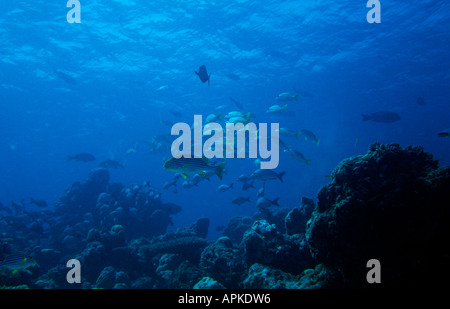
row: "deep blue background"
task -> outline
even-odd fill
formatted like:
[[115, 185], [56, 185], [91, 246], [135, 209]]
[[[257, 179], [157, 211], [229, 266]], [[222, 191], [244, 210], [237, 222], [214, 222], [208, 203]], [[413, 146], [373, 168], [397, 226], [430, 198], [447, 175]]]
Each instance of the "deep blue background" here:
[[[174, 175], [161, 167], [170, 154], [151, 153], [148, 143], [154, 135], [171, 132], [160, 120], [192, 123], [194, 114], [217, 113], [216, 107], [226, 105], [224, 113], [238, 109], [228, 100], [230, 96], [243, 103], [246, 111], [256, 114], [255, 122], [279, 122], [280, 126], [295, 130], [310, 129], [322, 140], [318, 146], [306, 140], [284, 139], [314, 161], [308, 166], [282, 154], [277, 172], [286, 171], [285, 182], [267, 182], [266, 197], [280, 197], [281, 206], [291, 208], [298, 205], [302, 196], [315, 198], [320, 187], [330, 181], [325, 177], [343, 158], [365, 153], [372, 142], [399, 143], [403, 146], [422, 145], [446, 166], [450, 160], [450, 138], [438, 138], [436, 133], [450, 127], [449, 89], [449, 17], [450, 5], [448, 1], [381, 1], [382, 24], [368, 24], [366, 1], [184, 1], [99, 0], [81, 2], [81, 24], [67, 24], [65, 2], [39, 4], [28, 1], [1, 1], [0, 6], [0, 201], [5, 205], [23, 198], [45, 199], [51, 206], [72, 182], [85, 180], [90, 170], [102, 160], [109, 158], [123, 162], [125, 169], [111, 170], [111, 181], [125, 184], [149, 182], [163, 193], [163, 201], [180, 203], [184, 210], [174, 217], [175, 227], [186, 226], [200, 217], [210, 217], [212, 236], [216, 226], [227, 224], [231, 217], [254, 214], [256, 190], [242, 192], [239, 185], [227, 193], [215, 193], [218, 184], [235, 182], [239, 174], [250, 174], [256, 167], [252, 160], [228, 160], [228, 173], [222, 181], [202, 182], [198, 188], [183, 190], [179, 181], [178, 195], [162, 189], [164, 183]], [[296, 117], [270, 116], [264, 112], [275, 102], [275, 96], [284, 91], [299, 92], [302, 96], [300, 102], [290, 102], [288, 108]], [[391, 124], [362, 122], [361, 114], [381, 110], [395, 111], [401, 115], [401, 121]], [[91, 163], [66, 162], [66, 156], [88, 151], [98, 159]], [[203, 84], [194, 73], [202, 63], [212, 72], [211, 85]], [[56, 68], [76, 78], [77, 85], [68, 84], [53, 73]], [[239, 206], [229, 203], [237, 196], [251, 196], [252, 203]], [[183, 117], [175, 117], [169, 110], [183, 110]], [[130, 155], [125, 152], [136, 144], [139, 152]], [[238, 81], [227, 78], [230, 72], [241, 77]], [[420, 95], [425, 99], [426, 105], [417, 105]]]

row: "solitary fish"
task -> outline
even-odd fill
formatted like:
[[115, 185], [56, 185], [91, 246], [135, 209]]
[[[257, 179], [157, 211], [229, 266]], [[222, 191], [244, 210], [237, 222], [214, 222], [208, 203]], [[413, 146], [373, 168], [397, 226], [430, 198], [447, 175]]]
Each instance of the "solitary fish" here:
[[195, 71], [195, 74], [198, 75], [200, 79], [203, 83], [208, 82], [208, 86], [210, 82], [211, 73], [210, 72], [208, 76], [207, 70], [205, 65], [201, 65], [203, 66], [200, 66], [199, 71]]
[[216, 191], [219, 192], [225, 192], [233, 188], [233, 183], [232, 183], [229, 185], [224, 184], [219, 186]]
[[298, 132], [291, 129], [284, 128], [280, 128], [279, 131], [280, 135], [288, 137], [294, 137], [298, 140], [302, 132]]
[[220, 112], [218, 115], [212, 114], [208, 115], [205, 121], [205, 123], [216, 122], [222, 122], [222, 115]]
[[163, 189], [166, 190], [173, 186], [174, 187], [178, 186], [177, 185], [177, 179], [175, 179], [171, 181], [166, 181], [163, 186]]
[[301, 132], [305, 138], [305, 140], [311, 139], [310, 140], [313, 142], [317, 144], [321, 143], [320, 142], [320, 141], [315, 135], [313, 132], [305, 129], [302, 129]]
[[80, 153], [73, 156], [67, 156], [67, 160], [69, 161], [72, 160], [82, 162], [88, 162], [96, 160], [94, 159], [96, 158], [92, 155], [88, 153]]
[[63, 72], [59, 71], [58, 72], [55, 68], [54, 71], [54, 72], [56, 76], [64, 81], [68, 84], [75, 85], [77, 85], [77, 83], [75, 79], [71, 76]]
[[254, 188], [254, 181], [250, 182], [252, 183], [244, 183], [242, 187], [242, 190], [246, 191], [247, 190], [251, 188]]
[[447, 129], [438, 133], [438, 137], [450, 137], [450, 129]]
[[4, 267], [10, 270], [14, 273], [22, 269], [26, 269], [27, 268], [35, 265], [36, 264], [33, 260], [28, 258], [25, 254], [20, 252], [21, 253], [17, 253], [13, 254], [7, 256], [4, 261], [0, 263], [0, 268]]
[[49, 207], [48, 206], [48, 205], [46, 201], [44, 200], [36, 200], [32, 198], [30, 198], [30, 203], [35, 205], [41, 208]]
[[228, 73], [230, 74], [226, 74], [226, 77], [230, 79], [235, 81], [239, 81], [240, 79], [241, 78], [237, 75], [233, 73]]
[[202, 177], [206, 176], [208, 172], [214, 172], [221, 180], [223, 177], [223, 172], [226, 162], [221, 163], [217, 165], [212, 165], [206, 157], [200, 158], [186, 158], [182, 157], [178, 159], [172, 157], [164, 163], [163, 167], [168, 170], [173, 172], [180, 173], [184, 179], [191, 176], [188, 174], [198, 174]]
[[268, 180], [279, 179], [282, 183], [283, 181], [283, 176], [284, 176], [286, 172], [276, 173], [275, 171], [267, 169], [259, 169], [252, 173], [251, 177], [252, 179], [256, 179], [264, 181]]
[[230, 101], [232, 101], [239, 109], [243, 110], [244, 108], [242, 104], [231, 97], [229, 97]]
[[400, 115], [394, 112], [386, 111], [379, 111], [381, 112], [376, 112], [369, 115], [362, 115], [363, 119], [363, 121], [368, 121], [370, 120], [375, 122], [386, 123], [390, 123], [395, 122], [401, 120], [401, 119]]
[[284, 101], [282, 102], [291, 101], [299, 101], [299, 94], [296, 94], [288, 92], [285, 92], [280, 94], [276, 97], [277, 102], [278, 101]]
[[239, 205], [239, 206], [245, 203], [246, 202], [250, 202], [250, 197], [245, 198], [243, 197], [240, 197], [236, 198], [230, 203], [234, 204]]
[[302, 153], [296, 150], [292, 149], [286, 150], [287, 149], [283, 150], [288, 153], [293, 159], [306, 164], [309, 165], [312, 160], [311, 159], [307, 159]]
[[280, 206], [278, 203], [279, 198], [276, 198], [272, 201], [264, 197], [260, 197], [257, 201], [256, 203], [256, 207], [259, 208], [267, 208], [273, 206]]
[[252, 179], [251, 176], [243, 174], [239, 176], [237, 180], [241, 182], [246, 183], [250, 180]]
[[283, 113], [287, 111], [287, 104], [283, 105], [285, 106], [274, 105], [269, 108], [266, 112], [266, 113], [273, 114], [279, 114]]

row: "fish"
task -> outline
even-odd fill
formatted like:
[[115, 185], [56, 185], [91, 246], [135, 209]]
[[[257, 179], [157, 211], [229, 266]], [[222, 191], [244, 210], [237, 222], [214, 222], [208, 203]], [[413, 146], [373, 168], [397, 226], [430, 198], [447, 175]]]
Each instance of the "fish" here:
[[219, 186], [216, 191], [219, 192], [225, 192], [233, 188], [233, 183], [232, 183], [229, 185], [224, 184]]
[[254, 188], [254, 181], [250, 182], [252, 183], [246, 183], [248, 182], [243, 183], [242, 190], [246, 191], [247, 190], [251, 188]]
[[445, 137], [450, 137], [450, 129], [445, 129], [447, 130], [444, 130], [440, 132], [436, 135], [439, 135], [437, 136], [442, 138]]
[[274, 105], [269, 108], [266, 112], [266, 113], [273, 114], [279, 114], [283, 113], [287, 111], [288, 104], [283, 105], [285, 106]]
[[312, 131], [304, 129], [303, 128], [300, 132], [305, 138], [305, 140], [311, 139], [310, 140], [313, 142], [317, 144], [321, 143], [320, 142], [320, 141], [315, 135]]
[[159, 134], [161, 135], [156, 135], [152, 137], [152, 140], [148, 143], [151, 148], [153, 152], [161, 152], [166, 151], [171, 149], [171, 147], [173, 140], [173, 136], [169, 134]]
[[228, 113], [225, 117], [227, 119], [235, 117], [249, 117], [252, 115], [249, 113], [244, 114], [243, 112], [239, 111], [232, 111]]
[[188, 174], [193, 174], [198, 173], [201, 177], [205, 177], [208, 172], [214, 172], [221, 180], [223, 177], [223, 172], [226, 162], [223, 162], [217, 165], [212, 165], [206, 157], [198, 158], [188, 158], [182, 157], [178, 159], [172, 157], [164, 163], [163, 167], [167, 170], [178, 173], [185, 179], [191, 176]]
[[252, 173], [251, 178], [252, 179], [262, 180], [262, 181], [278, 179], [282, 182], [283, 182], [283, 176], [287, 173], [283, 171], [284, 172], [278, 173], [272, 170], [266, 169], [258, 169]]
[[280, 128], [279, 131], [280, 135], [287, 137], [295, 137], [297, 140], [301, 137], [299, 136], [303, 133], [300, 131], [298, 132], [291, 129], [284, 128]]
[[300, 94], [296, 94], [288, 92], [283, 92], [276, 96], [278, 97], [274, 98], [278, 101], [286, 102], [287, 101], [299, 101]]
[[35, 261], [26, 256], [24, 253], [21, 252], [17, 253], [11, 254], [6, 257], [4, 261], [0, 262], [0, 268], [6, 268], [10, 270], [14, 273], [20, 270], [28, 268], [33, 266], [36, 265]]
[[239, 176], [237, 180], [240, 182], [246, 183], [247, 182], [250, 180], [252, 180], [251, 176], [243, 174]]
[[263, 197], [265, 193], [265, 186], [262, 187], [258, 190], [257, 195], [259, 197]]
[[176, 187], [177, 185], [177, 179], [173, 179], [172, 181], [166, 181], [163, 186], [163, 189], [166, 190], [173, 186]]
[[245, 198], [243, 197], [238, 197], [234, 199], [233, 199], [231, 203], [234, 204], [239, 205], [239, 206], [247, 202], [250, 202], [250, 197]]
[[156, 89], [156, 91], [160, 91], [168, 89], [170, 87], [167, 85], [162, 85], [164, 86], [160, 86], [160, 87]]
[[264, 197], [259, 197], [256, 203], [256, 207], [259, 208], [267, 208], [273, 206], [280, 206], [278, 203], [279, 198], [276, 198], [273, 200], [272, 201]]
[[394, 112], [386, 111], [378, 111], [380, 112], [376, 112], [369, 115], [362, 114], [361, 116], [363, 117], [363, 121], [368, 121], [370, 120], [374, 122], [385, 123], [392, 123], [401, 120], [401, 119], [400, 115]]
[[210, 82], [211, 73], [210, 72], [208, 76], [207, 70], [205, 65], [201, 65], [198, 72], [196, 71], [195, 70], [195, 74], [199, 76], [200, 79], [203, 83], [208, 82], [208, 86]]
[[312, 160], [311, 159], [307, 159], [302, 153], [298, 151], [293, 149], [287, 150], [285, 149], [284, 151], [289, 153], [290, 157], [297, 161], [302, 162], [308, 165], [310, 164]]
[[289, 150], [293, 147], [288, 145], [283, 141], [284, 140], [278, 139], [279, 144], [281, 148], [281, 149], [285, 150]]
[[227, 123], [235, 123], [233, 124], [242, 123], [247, 123], [248, 120], [246, 118], [242, 117], [231, 117], [233, 118], [229, 118], [226, 122]]
[[182, 183], [182, 187], [185, 189], [188, 189], [194, 187], [194, 186], [198, 186], [198, 182], [187, 180], [186, 180]]
[[219, 115], [211, 114], [206, 117], [205, 123], [216, 122], [222, 122], [222, 115], [221, 113], [217, 114]]
[[137, 152], [137, 144], [136, 144], [125, 152], [127, 153], [125, 154], [132, 154]]
[[230, 101], [231, 101], [241, 110], [245, 109], [244, 108], [242, 104], [234, 99], [235, 98], [229, 97]]
[[173, 203], [162, 203], [161, 205], [162, 209], [166, 211], [168, 214], [173, 215], [177, 214], [178, 213], [182, 210], [182, 207], [180, 205]]
[[80, 153], [73, 156], [67, 156], [67, 161], [71, 161], [72, 160], [82, 162], [90, 162], [95, 160], [95, 158], [92, 154], [86, 153]]
[[77, 81], [71, 76], [63, 72], [59, 71], [55, 69], [54, 68], [54, 72], [56, 76], [68, 84], [75, 85], [77, 85]]
[[237, 75], [233, 73], [229, 73], [229, 74], [224, 75], [231, 80], [238, 81], [240, 80], [240, 77]]
[[178, 110], [170, 109], [169, 112], [176, 117], [181, 117], [183, 116], [183, 112]]
[[108, 159], [99, 163], [99, 166], [103, 168], [124, 168], [124, 166], [119, 162], [115, 160], [109, 159]]
[[30, 203], [35, 205], [41, 208], [43, 208], [48, 207], [47, 202], [44, 200], [36, 200], [32, 198], [30, 198]]

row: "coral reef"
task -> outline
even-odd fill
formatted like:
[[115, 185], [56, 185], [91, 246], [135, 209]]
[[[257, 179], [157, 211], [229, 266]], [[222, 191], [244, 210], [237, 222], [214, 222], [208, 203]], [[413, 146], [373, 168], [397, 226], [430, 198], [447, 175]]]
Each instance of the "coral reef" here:
[[449, 260], [449, 247], [445, 245], [448, 241], [449, 229], [449, 167], [439, 169], [437, 161], [421, 147], [408, 147], [404, 149], [395, 144], [389, 145], [373, 144], [367, 154], [345, 160], [334, 170], [332, 182], [322, 188], [318, 195], [318, 204], [312, 216], [312, 222], [307, 231], [307, 241], [315, 260], [341, 273], [343, 278], [341, 284], [352, 287], [357, 286], [366, 286], [367, 260], [378, 259], [383, 267], [383, 282], [385, 286], [415, 285], [423, 280], [438, 280], [447, 267]]
[[[55, 212], [28, 214], [18, 211], [14, 215], [6, 214], [0, 224], [15, 241], [5, 238], [0, 240], [0, 256], [2, 260], [19, 246], [27, 246], [27, 253], [35, 259], [37, 265], [14, 272], [0, 267], [0, 286], [4, 288], [59, 288], [146, 289], [165, 288], [212, 289], [235, 288], [264, 289], [315, 289], [339, 287], [373, 287], [366, 280], [368, 259], [378, 259], [382, 266], [382, 286], [397, 286], [435, 283], [440, 277], [447, 278], [450, 252], [448, 244], [450, 209], [450, 167], [438, 167], [438, 162], [420, 147], [408, 147], [403, 149], [398, 145], [373, 144], [367, 154], [346, 159], [338, 165], [331, 176], [332, 180], [318, 191], [317, 206], [312, 199], [302, 198], [301, 205], [273, 210], [262, 209], [251, 217], [234, 217], [223, 231], [223, 236], [214, 241], [208, 241], [209, 218], [202, 218], [188, 226], [167, 233], [172, 217], [181, 211], [180, 205], [162, 202], [160, 193], [147, 183], [124, 186], [116, 183], [109, 184], [108, 170], [100, 169], [93, 170], [86, 181], [72, 184], [63, 194], [55, 206]], [[67, 269], [65, 263], [72, 258], [78, 259], [82, 266], [82, 284], [69, 284], [66, 280]]]

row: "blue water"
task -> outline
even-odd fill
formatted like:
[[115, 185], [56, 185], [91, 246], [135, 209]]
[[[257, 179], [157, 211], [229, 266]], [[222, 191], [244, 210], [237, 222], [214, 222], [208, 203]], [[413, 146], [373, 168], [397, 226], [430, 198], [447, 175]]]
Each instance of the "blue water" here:
[[[280, 198], [281, 207], [292, 208], [299, 205], [302, 195], [316, 199], [317, 191], [330, 180], [326, 178], [343, 158], [365, 153], [372, 142], [421, 145], [444, 165], [450, 164], [450, 138], [438, 138], [437, 133], [450, 127], [449, 89], [449, 1], [381, 1], [381, 24], [369, 24], [365, 18], [369, 9], [364, 1], [244, 1], [143, 1], [137, 0], [81, 1], [81, 24], [69, 24], [66, 20], [67, 9], [64, 1], [41, 3], [17, 0], [0, 2], [0, 201], [5, 205], [26, 198], [44, 199], [51, 207], [72, 182], [87, 180], [89, 172], [105, 159], [116, 159], [125, 165], [124, 169], [110, 169], [111, 181], [126, 184], [148, 182], [162, 193], [162, 201], [181, 204], [183, 211], [173, 217], [173, 229], [189, 225], [202, 216], [211, 219], [210, 238], [218, 237], [215, 227], [227, 224], [232, 217], [255, 214], [256, 191], [262, 186], [257, 180], [254, 189], [244, 192], [236, 181], [238, 175], [251, 173], [257, 168], [252, 159], [227, 159], [227, 173], [222, 181], [216, 177], [191, 189], [183, 189], [178, 181], [178, 193], [163, 189], [163, 183], [173, 179], [173, 173], [162, 168], [170, 153], [152, 152], [148, 143], [154, 136], [171, 132], [169, 123], [184, 122], [192, 124], [194, 114], [206, 116], [217, 111], [218, 106], [225, 105], [224, 114], [238, 109], [228, 98], [232, 97], [244, 105], [244, 111], [254, 113], [254, 123], [270, 122], [297, 131], [304, 129], [312, 130], [321, 141], [318, 145], [303, 139], [283, 138], [312, 161], [310, 165], [298, 162], [282, 152], [277, 172], [286, 171], [284, 182], [272, 181], [266, 184], [266, 198]], [[294, 116], [267, 115], [266, 110], [277, 102], [274, 97], [285, 91], [301, 94], [300, 101], [288, 102], [288, 109]], [[361, 115], [385, 110], [397, 112], [402, 120], [392, 123], [363, 122]], [[66, 156], [82, 152], [94, 154], [97, 161], [85, 163], [66, 160]], [[203, 63], [212, 74], [210, 84], [202, 83], [194, 73]], [[230, 203], [237, 196], [250, 196], [252, 202], [238, 206]], [[57, 77], [53, 70], [61, 71], [73, 77], [76, 85]], [[233, 183], [236, 188], [224, 193], [215, 192], [218, 185]], [[182, 111], [182, 117], [174, 116], [170, 111]], [[419, 97], [424, 97], [425, 105], [416, 104]], [[136, 144], [137, 153], [126, 154]], [[239, 80], [227, 77], [230, 73], [238, 76]]]

